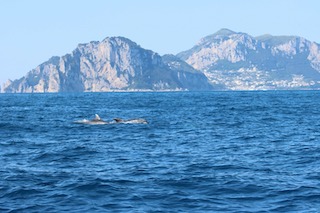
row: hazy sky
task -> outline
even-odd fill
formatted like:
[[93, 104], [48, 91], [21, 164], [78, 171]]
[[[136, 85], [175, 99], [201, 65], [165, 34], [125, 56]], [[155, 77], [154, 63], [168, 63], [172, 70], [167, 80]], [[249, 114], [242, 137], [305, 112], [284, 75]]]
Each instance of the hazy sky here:
[[0, 43], [1, 47], [0, 64], [0, 84], [9, 79], [13, 80], [23, 76], [29, 71], [53, 56], [61, 56], [71, 52], [80, 43], [86, 43], [94, 40], [100, 41], [109, 36], [124, 36], [139, 44], [143, 48], [152, 50], [161, 54], [170, 53], [174, 54], [190, 48], [203, 37], [214, 33], [222, 28], [228, 28], [237, 32], [244, 32], [254, 36], [265, 34], [280, 35], [298, 35], [320, 44], [320, 0], [314, 0], [184, 0], [42, 0], [0, 0]]

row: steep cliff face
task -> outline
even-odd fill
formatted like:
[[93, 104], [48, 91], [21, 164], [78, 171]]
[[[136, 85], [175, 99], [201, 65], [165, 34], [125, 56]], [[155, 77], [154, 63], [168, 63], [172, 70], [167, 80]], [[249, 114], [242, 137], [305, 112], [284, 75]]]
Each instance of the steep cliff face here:
[[191, 49], [180, 53], [176, 56], [170, 55], [161, 56], [150, 50], [144, 49], [127, 38], [119, 37], [107, 38], [100, 42], [92, 42], [85, 44], [81, 44], [71, 53], [61, 57], [53, 57], [29, 72], [23, 77], [17, 80], [7, 82], [1, 87], [3, 92], [15, 93], [34, 92], [92, 92], [149, 90], [153, 91], [164, 90], [256, 90], [283, 89], [320, 89], [320, 45], [297, 36], [277, 36], [265, 35], [257, 37], [253, 37], [245, 33], [239, 33], [226, 29], [222, 29], [216, 33], [203, 38]]
[[221, 88], [217, 86], [213, 87], [211, 84], [205, 83], [203, 82], [208, 82], [208, 80], [205, 75], [203, 75], [200, 71], [195, 69], [184, 61], [177, 57], [173, 55], [164, 55], [162, 58], [164, 63], [173, 71], [173, 75], [172, 77], [178, 82], [180, 82], [179, 87], [184, 88], [193, 88], [199, 90], [204, 90], [221, 89]]
[[291, 89], [320, 88], [320, 51], [318, 44], [297, 36], [277, 36], [265, 35], [256, 38], [244, 33], [237, 33], [226, 29], [222, 29], [216, 33], [201, 39], [199, 43], [189, 50], [179, 53], [177, 56], [195, 68], [200, 70], [210, 79], [211, 83], [219, 85], [224, 85], [226, 89], [239, 90], [274, 89]]
[[250, 51], [255, 50], [258, 42], [246, 34], [238, 33], [225, 29], [223, 29], [214, 34], [201, 39], [198, 44], [191, 49], [178, 54], [177, 56], [184, 60], [191, 65], [196, 69], [203, 70], [209, 69], [213, 65], [218, 64], [222, 61], [227, 61], [231, 63], [235, 63], [245, 61], [249, 50]]
[[[91, 42], [87, 44], [81, 44], [70, 54], [60, 57], [54, 57], [27, 73], [27, 75], [19, 80], [9, 81], [3, 87], [4, 92], [20, 93], [29, 92], [100, 92], [118, 90], [191, 90], [212, 89], [207, 79], [201, 72], [197, 71], [191, 73], [187, 70], [192, 68], [186, 64], [184, 68], [179, 70], [171, 69], [167, 62], [163, 62], [162, 57], [152, 51], [144, 49], [128, 39], [121, 37], [113, 37], [107, 38], [100, 42]], [[186, 76], [183, 78], [178, 76]], [[197, 79], [196, 83], [193, 79]]]

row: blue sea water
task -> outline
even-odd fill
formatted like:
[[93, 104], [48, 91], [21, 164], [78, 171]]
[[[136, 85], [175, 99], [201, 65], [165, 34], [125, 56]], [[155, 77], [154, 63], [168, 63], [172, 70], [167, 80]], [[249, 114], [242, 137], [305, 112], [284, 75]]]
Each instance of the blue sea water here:
[[[150, 93], [97, 93], [41, 94], [0, 94], [0, 212], [253, 212], [320, 212], [320, 91], [262, 91], [260, 92], [196, 92]], [[123, 124], [87, 125], [74, 123], [74, 121], [93, 118], [98, 113], [102, 119], [111, 121], [115, 116], [126, 119], [135, 118], [146, 118], [149, 124]]]

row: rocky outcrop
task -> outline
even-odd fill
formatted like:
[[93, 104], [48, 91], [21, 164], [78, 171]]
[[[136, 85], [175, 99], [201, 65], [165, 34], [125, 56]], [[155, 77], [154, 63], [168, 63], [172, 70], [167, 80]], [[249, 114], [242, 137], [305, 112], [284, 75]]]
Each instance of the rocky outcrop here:
[[72, 53], [61, 57], [53, 57], [29, 72], [23, 77], [17, 80], [7, 82], [1, 87], [3, 92], [13, 93], [36, 92], [96, 92], [119, 91], [135, 91], [146, 90], [150, 91], [169, 90], [262, 90], [285, 89], [320, 89], [320, 45], [297, 36], [276, 36], [266, 35], [254, 37], [244, 33], [235, 32], [227, 29], [222, 29], [216, 33], [203, 38], [191, 49], [180, 53], [176, 56], [172, 55], [161, 56], [150, 50], [144, 49], [127, 38], [119, 37], [107, 38], [100, 42], [97, 41], [79, 45]]
[[207, 79], [204, 74], [194, 69], [184, 62], [179, 59], [183, 65], [172, 68], [169, 64], [176, 63], [166, 57], [165, 62], [162, 57], [156, 53], [142, 48], [128, 39], [120, 37], [107, 38], [100, 42], [92, 42], [85, 44], [79, 44], [77, 48], [70, 54], [60, 57], [54, 57], [29, 72], [23, 78], [13, 81], [8, 81], [3, 87], [3, 92], [14, 93], [25, 93], [60, 92], [95, 92], [139, 90], [149, 90], [153, 91], [164, 90], [208, 90], [212, 89]]
[[198, 70], [195, 69], [184, 61], [177, 57], [173, 55], [164, 55], [162, 58], [164, 63], [172, 70], [174, 74], [172, 77], [178, 82], [180, 82], [179, 87], [184, 88], [195, 88], [198, 90], [205, 90], [220, 89], [220, 88], [216, 86], [214, 88], [211, 84], [203, 83], [204, 82], [208, 82], [208, 80], [205, 75], [204, 75]]
[[318, 44], [296, 36], [276, 36], [266, 35], [258, 37], [253, 37], [245, 33], [239, 33], [226, 29], [222, 29], [216, 33], [201, 39], [199, 43], [189, 50], [179, 53], [177, 56], [195, 68], [201, 70], [209, 79], [213, 85], [222, 85], [225, 89], [234, 90], [284, 89], [316, 89], [320, 88], [320, 49]]

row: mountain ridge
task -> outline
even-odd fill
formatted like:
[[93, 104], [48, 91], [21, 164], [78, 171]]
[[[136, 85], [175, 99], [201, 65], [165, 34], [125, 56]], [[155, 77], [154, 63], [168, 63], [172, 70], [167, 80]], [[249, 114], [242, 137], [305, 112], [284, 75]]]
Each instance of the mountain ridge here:
[[217, 84], [224, 85], [226, 90], [241, 90], [296, 89], [320, 89], [320, 45], [298, 36], [276, 36], [266, 35], [255, 37], [249, 35], [245, 33], [239, 33], [223, 29], [222, 32], [210, 35], [203, 38], [190, 49], [177, 54], [177, 57], [179, 57], [190, 65], [204, 73], [213, 85]]
[[215, 33], [204, 37], [191, 48], [175, 55], [169, 54], [161, 56], [157, 53], [143, 48], [132, 40], [121, 36], [113, 37], [107, 37], [101, 41], [95, 41], [79, 44], [72, 52], [60, 57], [54, 56], [28, 72], [24, 77], [13, 81], [9, 80], [0, 87], [2, 92], [12, 93], [55, 92], [98, 92], [121, 91], [157, 91], [212, 90], [263, 90], [286, 89], [320, 89], [320, 45], [298, 36], [273, 36], [269, 34], [254, 37], [246, 33], [237, 32], [224, 28]]
[[[99, 42], [95, 41], [78, 45], [72, 52], [60, 57], [55, 56], [30, 71], [23, 77], [14, 81], [8, 81], [3, 87], [3, 92], [14, 93], [22, 93], [26, 92], [30, 93], [39, 92], [96, 92], [119, 91], [137, 91], [146, 90], [150, 91], [167, 90], [210, 90], [211, 86], [208, 82], [207, 78], [199, 71], [192, 73], [186, 72], [182, 69], [172, 69], [163, 61], [161, 56], [153, 51], [144, 49], [134, 42], [129, 39], [122, 37], [108, 37]], [[197, 81], [199, 85], [192, 83]]]

